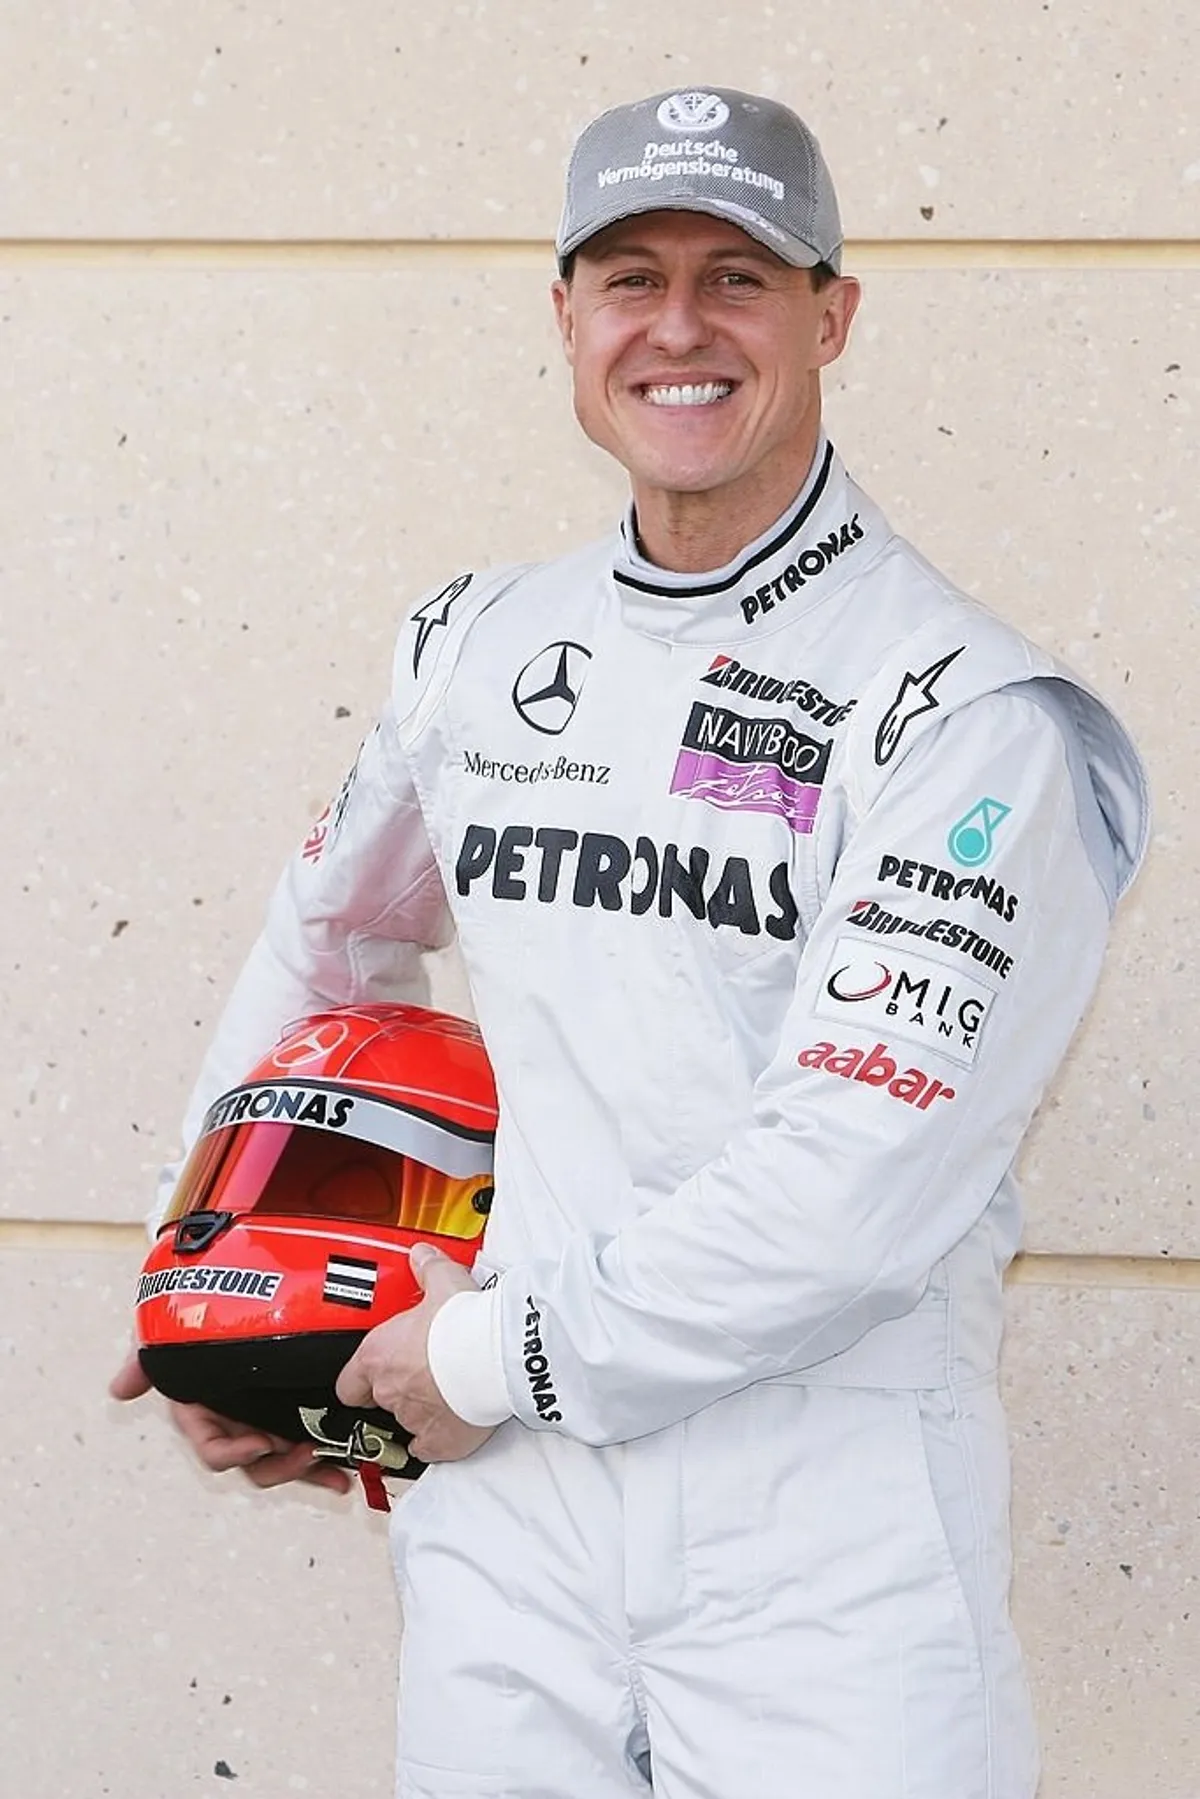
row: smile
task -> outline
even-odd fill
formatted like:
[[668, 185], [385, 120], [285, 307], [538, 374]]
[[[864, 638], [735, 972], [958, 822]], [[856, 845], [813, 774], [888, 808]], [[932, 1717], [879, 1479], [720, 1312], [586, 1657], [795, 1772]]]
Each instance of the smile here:
[[726, 399], [733, 392], [733, 383], [724, 381], [712, 381], [701, 384], [646, 385], [641, 390], [644, 399], [653, 405], [664, 407], [687, 407], [708, 406]]

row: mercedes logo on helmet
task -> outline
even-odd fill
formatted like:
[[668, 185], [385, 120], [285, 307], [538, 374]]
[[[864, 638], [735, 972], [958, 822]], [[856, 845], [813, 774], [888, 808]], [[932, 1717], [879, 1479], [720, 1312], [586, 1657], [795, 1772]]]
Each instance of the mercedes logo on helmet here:
[[287, 1069], [327, 1056], [342, 1045], [350, 1035], [350, 1027], [344, 1021], [330, 1020], [316, 1025], [302, 1034], [290, 1033], [286, 1043], [272, 1053], [271, 1059], [275, 1066]]
[[591, 658], [591, 651], [576, 642], [563, 640], [550, 644], [536, 654], [518, 673], [512, 692], [513, 703], [518, 714], [527, 725], [543, 734], [557, 735], [564, 731], [573, 716]]

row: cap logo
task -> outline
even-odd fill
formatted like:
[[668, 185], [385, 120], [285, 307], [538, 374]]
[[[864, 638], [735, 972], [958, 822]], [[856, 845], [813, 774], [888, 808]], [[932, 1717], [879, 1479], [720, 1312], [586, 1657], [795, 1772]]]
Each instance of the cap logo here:
[[657, 108], [657, 121], [666, 129], [687, 132], [698, 130], [714, 130], [723, 126], [730, 116], [730, 108], [718, 95], [698, 91], [689, 91], [671, 94]]

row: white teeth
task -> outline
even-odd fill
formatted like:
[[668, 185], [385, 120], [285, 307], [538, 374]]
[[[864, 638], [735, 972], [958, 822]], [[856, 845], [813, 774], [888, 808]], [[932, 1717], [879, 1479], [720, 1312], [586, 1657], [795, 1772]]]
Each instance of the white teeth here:
[[728, 396], [733, 391], [731, 382], [709, 382], [702, 384], [690, 384], [659, 386], [648, 386], [644, 389], [645, 397], [650, 403], [659, 406], [699, 406], [711, 404]]

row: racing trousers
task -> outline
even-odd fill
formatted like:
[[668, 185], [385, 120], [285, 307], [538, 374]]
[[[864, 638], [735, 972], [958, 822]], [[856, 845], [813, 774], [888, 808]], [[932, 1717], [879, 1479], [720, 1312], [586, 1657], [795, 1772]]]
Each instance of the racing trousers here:
[[392, 1537], [403, 1613], [398, 1799], [606, 1799], [653, 1792], [657, 1799], [1032, 1799], [1037, 1781], [1035, 1738], [1019, 1652], [1006, 1610], [1009, 1569], [1007, 1440], [995, 1382], [984, 1379], [968, 1391], [884, 1391], [766, 1381], [719, 1401], [678, 1424], [626, 1444], [597, 1448], [507, 1423], [467, 1461], [432, 1467], [395, 1509]]

